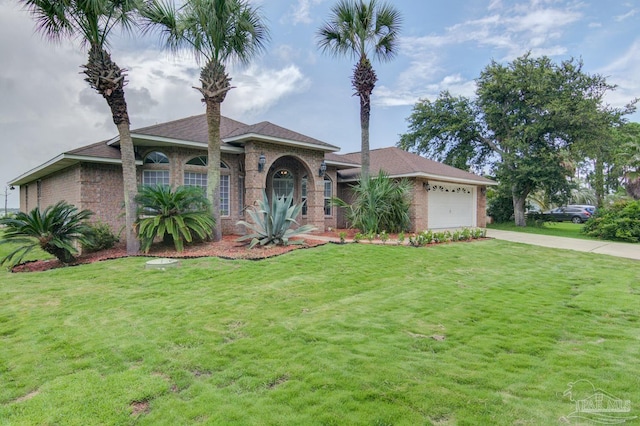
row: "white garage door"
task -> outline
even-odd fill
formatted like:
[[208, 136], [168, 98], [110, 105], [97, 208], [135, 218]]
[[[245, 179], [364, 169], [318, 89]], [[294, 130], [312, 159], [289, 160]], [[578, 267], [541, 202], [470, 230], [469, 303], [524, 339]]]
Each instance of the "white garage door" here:
[[469, 186], [452, 184], [432, 184], [428, 194], [428, 229], [467, 227], [472, 227], [476, 226], [476, 213], [475, 190], [473, 186]]

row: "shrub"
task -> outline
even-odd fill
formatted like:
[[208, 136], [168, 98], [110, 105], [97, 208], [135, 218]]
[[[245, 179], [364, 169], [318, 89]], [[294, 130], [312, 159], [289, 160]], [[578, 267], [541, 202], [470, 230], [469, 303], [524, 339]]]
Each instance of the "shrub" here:
[[337, 198], [332, 199], [334, 204], [347, 209], [346, 214], [349, 224], [366, 234], [370, 233], [379, 234], [383, 229], [393, 233], [407, 230], [410, 223], [409, 211], [411, 183], [405, 179], [397, 181], [391, 179], [381, 170], [377, 177], [370, 177], [361, 180], [352, 187], [354, 194], [354, 200], [351, 205]]
[[513, 200], [511, 195], [501, 188], [500, 189], [487, 191], [487, 215], [491, 216], [494, 222], [499, 223], [509, 222], [512, 218], [514, 214]]
[[62, 201], [41, 211], [37, 207], [28, 213], [19, 212], [14, 217], [0, 218], [0, 225], [5, 225], [3, 239], [0, 244], [9, 243], [15, 243], [20, 246], [0, 260], [0, 264], [12, 267], [20, 263], [29, 252], [38, 247], [54, 256], [63, 263], [72, 263], [75, 259], [74, 255], [78, 252], [74, 246], [74, 242], [87, 243], [89, 239], [90, 228], [85, 221], [94, 213], [88, 210], [79, 211], [76, 207]]
[[345, 241], [347, 234], [346, 232], [342, 231], [343, 232], [339, 232], [339, 235], [340, 243], [343, 244], [345, 243]]
[[136, 223], [142, 250], [147, 253], [156, 238], [161, 238], [167, 243], [173, 242], [176, 251], [183, 251], [184, 243], [193, 241], [194, 234], [201, 239], [206, 239], [215, 225], [215, 221], [211, 214], [209, 203], [200, 187], [180, 186], [174, 191], [168, 186], [158, 185], [141, 187], [135, 201], [138, 205], [138, 219]]
[[316, 228], [307, 224], [294, 229], [290, 228], [294, 224], [298, 224], [295, 219], [300, 213], [302, 208], [302, 204], [293, 205], [293, 194], [289, 194], [288, 196], [278, 197], [274, 193], [270, 204], [265, 191], [263, 189], [263, 200], [258, 200], [258, 207], [247, 210], [250, 217], [253, 223], [245, 221], [238, 221], [237, 224], [242, 225], [254, 232], [241, 237], [236, 241], [245, 241], [251, 239], [250, 248], [253, 248], [257, 244], [264, 245], [269, 244], [284, 245], [288, 245], [291, 237], [311, 232]]
[[603, 239], [612, 240], [618, 240], [632, 242], [640, 242], [640, 201], [621, 200], [608, 207], [604, 207], [597, 210], [595, 214], [585, 224], [582, 230], [585, 234]]
[[109, 225], [102, 222], [97, 222], [95, 223], [88, 223], [88, 241], [82, 244], [83, 250], [90, 252], [94, 252], [111, 248], [119, 241], [119, 237], [113, 233]]

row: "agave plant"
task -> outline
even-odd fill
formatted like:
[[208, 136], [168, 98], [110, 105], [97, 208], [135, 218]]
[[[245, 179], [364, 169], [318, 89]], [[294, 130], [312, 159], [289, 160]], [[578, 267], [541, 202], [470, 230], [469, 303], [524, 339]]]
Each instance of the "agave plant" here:
[[85, 222], [93, 213], [88, 210], [79, 211], [76, 207], [62, 201], [41, 211], [38, 207], [27, 213], [20, 212], [13, 217], [0, 219], [0, 225], [6, 226], [1, 244], [10, 243], [19, 244], [17, 248], [0, 260], [0, 264], [5, 265], [11, 268], [21, 262], [28, 253], [38, 247], [51, 254], [64, 263], [72, 263], [75, 259], [74, 255], [78, 252], [73, 242], [90, 243], [91, 227]]
[[141, 249], [147, 254], [155, 238], [161, 238], [166, 242], [173, 242], [176, 251], [183, 251], [185, 242], [192, 242], [194, 234], [203, 239], [210, 235], [216, 223], [211, 214], [210, 205], [200, 187], [180, 186], [173, 191], [170, 187], [158, 185], [141, 187], [135, 201], [139, 207], [137, 223], [138, 235], [141, 242]]
[[300, 213], [302, 208], [302, 204], [293, 204], [293, 193], [286, 196], [278, 197], [273, 193], [271, 205], [264, 190], [263, 191], [263, 200], [258, 200], [258, 206], [247, 211], [253, 223], [245, 221], [239, 221], [236, 225], [242, 225], [253, 232], [239, 238], [237, 241], [245, 241], [251, 239], [250, 248], [258, 244], [263, 245], [271, 244], [280, 245], [286, 245], [293, 243], [290, 239], [291, 237], [308, 233], [316, 229], [311, 225], [305, 225], [292, 229], [290, 226], [299, 224], [295, 219]]

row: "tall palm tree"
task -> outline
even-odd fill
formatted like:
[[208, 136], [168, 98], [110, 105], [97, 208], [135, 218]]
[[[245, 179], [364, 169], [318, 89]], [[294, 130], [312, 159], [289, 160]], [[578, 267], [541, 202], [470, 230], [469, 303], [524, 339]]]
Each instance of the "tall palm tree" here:
[[126, 232], [127, 252], [132, 255], [139, 251], [139, 243], [135, 235], [134, 224], [136, 217], [136, 208], [134, 198], [136, 194], [137, 186], [133, 144], [130, 134], [130, 124], [124, 90], [126, 83], [126, 70], [119, 67], [111, 58], [109, 51], [109, 37], [115, 29], [130, 30], [135, 23], [135, 14], [138, 7], [138, 0], [19, 0], [36, 20], [37, 30], [52, 42], [57, 42], [65, 38], [79, 38], [84, 47], [88, 48], [88, 62], [84, 66], [85, 81], [105, 99], [110, 107], [114, 123], [119, 131], [123, 174], [126, 223]]
[[370, 100], [377, 78], [368, 56], [370, 54], [379, 61], [389, 61], [397, 54], [399, 33], [402, 21], [400, 13], [393, 5], [386, 3], [379, 3], [375, 0], [341, 0], [332, 8], [330, 18], [319, 30], [317, 34], [318, 44], [322, 51], [330, 53], [335, 56], [348, 56], [358, 61], [355, 67], [351, 82], [356, 94], [360, 99], [361, 147], [362, 178], [368, 177], [370, 164], [369, 153], [369, 140]]
[[198, 63], [204, 62], [200, 75], [201, 87], [194, 87], [202, 94], [206, 109], [208, 128], [208, 164], [207, 197], [211, 203], [216, 226], [213, 235], [214, 242], [221, 240], [220, 213], [220, 157], [221, 139], [220, 135], [221, 105], [232, 86], [225, 64], [233, 61], [246, 64], [264, 49], [269, 37], [269, 33], [258, 8], [254, 7], [246, 0], [190, 0], [177, 9], [174, 4], [160, 0], [151, 0], [143, 11], [143, 16], [148, 20], [148, 28], [158, 29], [167, 47], [175, 52], [187, 49], [192, 51]]

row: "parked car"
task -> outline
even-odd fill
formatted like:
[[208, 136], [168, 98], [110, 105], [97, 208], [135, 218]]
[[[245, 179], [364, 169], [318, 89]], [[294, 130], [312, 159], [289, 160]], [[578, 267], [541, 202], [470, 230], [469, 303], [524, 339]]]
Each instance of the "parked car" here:
[[544, 215], [549, 217], [553, 221], [570, 221], [577, 224], [582, 223], [589, 219], [593, 215], [587, 208], [580, 206], [573, 206], [569, 206], [559, 207], [550, 211], [544, 212]]
[[569, 205], [566, 207], [574, 207], [583, 208], [587, 210], [592, 216], [595, 212], [596, 208], [596, 206], [590, 205]]

